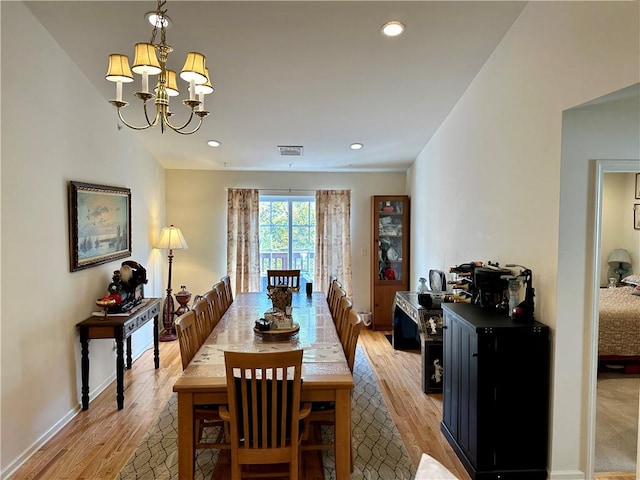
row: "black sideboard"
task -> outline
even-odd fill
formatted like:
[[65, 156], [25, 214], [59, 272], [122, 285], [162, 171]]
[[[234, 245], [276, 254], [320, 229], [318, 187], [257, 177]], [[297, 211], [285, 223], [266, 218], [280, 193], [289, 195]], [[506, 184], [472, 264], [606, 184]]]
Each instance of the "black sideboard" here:
[[549, 328], [539, 322], [519, 323], [510, 320], [505, 313], [483, 308], [477, 305], [448, 303], [443, 305], [444, 319], [444, 366], [443, 417], [441, 429], [473, 480], [547, 480], [547, 460], [548, 450], [550, 350]]

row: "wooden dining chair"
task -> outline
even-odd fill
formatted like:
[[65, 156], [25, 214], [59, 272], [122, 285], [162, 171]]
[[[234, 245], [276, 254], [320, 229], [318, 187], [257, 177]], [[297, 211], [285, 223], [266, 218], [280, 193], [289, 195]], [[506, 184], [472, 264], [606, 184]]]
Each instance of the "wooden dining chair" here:
[[273, 270], [269, 269], [267, 272], [267, 288], [273, 287], [281, 285], [286, 285], [290, 287], [295, 291], [299, 291], [300, 287], [300, 270]]
[[337, 277], [334, 275], [330, 275], [329, 280], [329, 282], [326, 295], [327, 304], [330, 305], [333, 299], [334, 292], [333, 288], [333, 284], [337, 281]]
[[337, 278], [335, 275], [331, 274], [329, 277], [329, 282], [327, 292], [327, 299], [330, 297], [332, 289], [332, 285], [336, 280], [337, 282]]
[[204, 293], [203, 297], [207, 302], [209, 306], [211, 318], [212, 328], [215, 328], [219, 321], [222, 315], [221, 312], [221, 306], [218, 300], [218, 295], [215, 290], [212, 289]]
[[199, 343], [198, 348], [202, 345], [213, 329], [213, 323], [211, 317], [211, 310], [207, 300], [203, 297], [194, 303], [192, 309], [196, 316], [196, 329]]
[[330, 296], [330, 300], [328, 302], [329, 309], [331, 314], [335, 321], [340, 299], [341, 297], [346, 295], [346, 292], [342, 288], [342, 284], [337, 280], [332, 283], [332, 291]]
[[344, 340], [342, 344], [349, 368], [353, 372], [355, 360], [356, 349], [359, 335], [363, 325], [362, 319], [355, 309], [351, 309], [349, 312], [348, 317], [345, 323], [345, 331]]
[[177, 333], [181, 358], [183, 370], [185, 369], [193, 358], [198, 350], [200, 346], [199, 338], [196, 321], [196, 314], [194, 310], [189, 310], [178, 317], [175, 321], [175, 325]]
[[218, 302], [221, 315], [224, 315], [229, 306], [224, 288], [224, 284], [220, 281], [213, 285], [212, 289], [215, 291], [218, 297]]
[[[220, 405], [214, 404], [210, 405], [196, 405], [194, 408], [195, 434], [193, 455], [195, 461], [195, 452], [199, 449], [229, 449], [230, 445], [225, 439], [225, 424], [221, 418], [219, 412]], [[201, 345], [198, 337], [197, 316], [195, 308], [181, 315], [175, 322], [178, 339], [183, 370], [185, 369], [194, 357]], [[205, 428], [219, 428], [218, 432], [214, 440], [209, 441], [205, 435]]]
[[281, 472], [271, 472], [266, 476], [275, 477], [285, 476], [295, 480], [299, 479], [300, 461], [300, 443], [303, 433], [303, 420], [309, 415], [311, 408], [310, 404], [300, 405], [302, 377], [301, 372], [303, 350], [261, 353], [224, 352], [229, 406], [220, 408], [220, 415], [229, 425], [231, 449], [231, 464], [232, 480], [238, 480], [244, 476], [256, 477], [265, 475], [252, 472], [245, 474], [245, 466], [256, 465], [286, 464], [287, 468]]
[[346, 330], [346, 325], [348, 322], [348, 318], [353, 305], [351, 300], [344, 294], [339, 299], [339, 303], [335, 318], [334, 319], [336, 330], [340, 339], [341, 343], [344, 343], [344, 338]]
[[[333, 443], [323, 443], [320, 427], [324, 425], [335, 426], [335, 405], [331, 402], [313, 402], [312, 409], [305, 421], [305, 430], [307, 435], [301, 447], [302, 451], [315, 450], [326, 450], [335, 448]], [[345, 340], [343, 344], [343, 348], [349, 367], [352, 372], [354, 367], [357, 343], [362, 326], [362, 321], [356, 310], [350, 309], [346, 322], [345, 333]], [[351, 453], [350, 457], [351, 461], [351, 472], [354, 464], [352, 443], [350, 443]]]
[[224, 285], [225, 299], [227, 307], [230, 306], [233, 301], [233, 295], [231, 285], [230, 276], [228, 275], [223, 275], [220, 280], [223, 284]]

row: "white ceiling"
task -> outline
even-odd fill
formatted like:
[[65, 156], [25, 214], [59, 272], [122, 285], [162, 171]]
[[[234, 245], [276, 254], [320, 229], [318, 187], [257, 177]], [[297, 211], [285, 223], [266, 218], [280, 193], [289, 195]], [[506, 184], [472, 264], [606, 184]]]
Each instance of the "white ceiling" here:
[[[216, 92], [206, 97], [206, 109], [211, 112], [198, 133], [187, 136], [152, 129], [135, 133], [166, 169], [211, 169], [289, 171], [367, 171], [406, 170], [438, 128], [517, 17], [526, 2], [388, 1], [191, 1], [169, 0], [165, 6], [174, 24], [167, 32], [167, 43], [176, 50], [169, 56], [168, 67], [180, 71], [187, 51], [204, 52]], [[109, 53], [125, 53], [132, 62], [134, 43], [150, 41], [152, 27], [144, 20], [144, 13], [156, 9], [156, 1], [30, 2], [26, 5], [105, 98], [105, 107], [113, 110], [114, 128], [118, 127], [116, 113], [106, 100], [115, 97], [114, 84], [104, 79]], [[132, 94], [141, 87], [137, 82], [124, 85], [124, 99], [131, 104], [122, 111], [126, 120], [142, 124], [141, 103]], [[388, 20], [399, 20], [406, 24], [406, 34], [393, 38], [383, 37], [379, 27]], [[171, 100], [175, 124], [188, 118], [181, 102], [188, 90], [180, 79], [181, 96]], [[277, 145], [303, 145], [303, 157], [281, 156]], [[348, 149], [353, 141], [366, 145], [360, 152]], [[212, 148], [205, 143], [212, 138], [222, 142], [222, 147]]]

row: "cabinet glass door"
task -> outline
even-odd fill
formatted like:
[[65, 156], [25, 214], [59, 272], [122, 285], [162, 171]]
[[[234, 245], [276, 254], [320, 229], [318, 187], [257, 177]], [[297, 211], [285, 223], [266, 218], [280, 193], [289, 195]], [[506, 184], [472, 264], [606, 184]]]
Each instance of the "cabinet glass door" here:
[[386, 200], [377, 202], [378, 218], [378, 256], [379, 262], [378, 279], [384, 281], [399, 281], [404, 280], [403, 276], [404, 268], [403, 233], [404, 212], [405, 206], [403, 200]]

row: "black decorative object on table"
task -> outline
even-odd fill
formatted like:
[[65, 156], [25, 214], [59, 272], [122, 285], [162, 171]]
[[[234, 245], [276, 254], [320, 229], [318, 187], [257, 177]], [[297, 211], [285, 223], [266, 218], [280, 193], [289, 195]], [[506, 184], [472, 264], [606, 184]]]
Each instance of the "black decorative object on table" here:
[[123, 261], [120, 269], [113, 272], [112, 280], [108, 287], [108, 294], [96, 301], [96, 305], [105, 309], [105, 319], [109, 313], [125, 313], [130, 311], [141, 302], [144, 297], [143, 285], [147, 283], [146, 270], [138, 262], [132, 261]]

